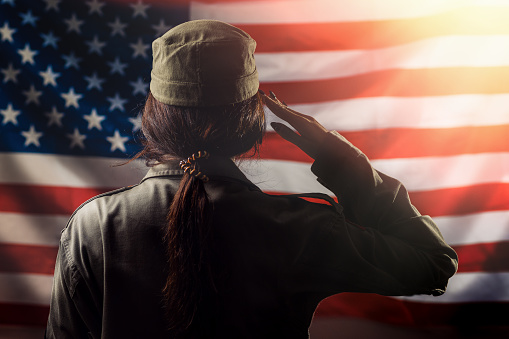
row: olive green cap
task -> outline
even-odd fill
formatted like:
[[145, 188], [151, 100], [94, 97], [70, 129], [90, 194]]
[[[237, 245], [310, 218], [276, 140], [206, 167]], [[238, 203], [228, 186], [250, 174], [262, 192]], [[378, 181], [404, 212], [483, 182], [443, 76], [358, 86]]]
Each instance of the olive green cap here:
[[153, 96], [159, 101], [166, 104], [178, 106], [193, 106], [198, 107], [222, 105], [236, 103], [247, 99], [255, 95], [259, 86], [258, 74], [256, 68], [254, 54], [256, 43], [246, 32], [229, 24], [215, 20], [196, 20], [181, 24], [171, 29], [152, 43], [153, 55], [153, 63], [151, 75], [150, 89]]

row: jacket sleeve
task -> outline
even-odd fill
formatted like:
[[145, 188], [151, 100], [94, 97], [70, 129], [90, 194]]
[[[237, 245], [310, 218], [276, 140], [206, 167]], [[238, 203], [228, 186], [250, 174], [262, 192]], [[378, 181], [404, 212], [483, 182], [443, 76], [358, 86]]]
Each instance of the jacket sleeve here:
[[61, 237], [59, 249], [57, 256], [50, 305], [50, 312], [46, 329], [45, 338], [95, 338], [100, 336], [100, 317], [101, 311], [94, 296], [85, 282], [73, 259], [71, 254], [73, 246], [79, 246], [79, 244], [73, 245], [72, 241], [68, 237], [69, 230], [67, 227], [64, 231]]
[[330, 132], [327, 136], [323, 149], [312, 166], [312, 170], [317, 176], [319, 181], [333, 192], [338, 198], [343, 210], [325, 226], [321, 227], [318, 235], [313, 239], [301, 259], [300, 269], [294, 279], [300, 279], [305, 284], [307, 279], [313, 279], [308, 284], [315, 284], [319, 281], [320, 289], [328, 295], [341, 292], [368, 292], [386, 295], [401, 295], [424, 294], [440, 295], [444, 293], [449, 279], [457, 270], [457, 256], [453, 249], [446, 244], [439, 230], [430, 217], [421, 215], [411, 203], [404, 187], [399, 181], [373, 169], [365, 155], [338, 133]]

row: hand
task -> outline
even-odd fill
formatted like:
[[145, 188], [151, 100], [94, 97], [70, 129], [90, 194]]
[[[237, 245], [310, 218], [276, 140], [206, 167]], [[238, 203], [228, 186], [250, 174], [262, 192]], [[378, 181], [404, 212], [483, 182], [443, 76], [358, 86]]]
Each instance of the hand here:
[[289, 123], [298, 133], [294, 132], [291, 128], [283, 124], [272, 121], [271, 125], [280, 136], [286, 140], [294, 144], [312, 158], [316, 159], [320, 151], [322, 143], [327, 135], [328, 130], [315, 120], [313, 117], [300, 113], [289, 108], [283, 103], [278, 100], [273, 92], [270, 92], [270, 97], [261, 92], [265, 104], [276, 116]]

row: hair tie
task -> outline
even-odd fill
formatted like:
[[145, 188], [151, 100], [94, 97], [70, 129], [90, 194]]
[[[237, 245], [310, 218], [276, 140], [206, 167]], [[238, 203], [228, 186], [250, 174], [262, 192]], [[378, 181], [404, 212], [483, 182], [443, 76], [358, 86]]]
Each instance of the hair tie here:
[[205, 151], [199, 151], [195, 153], [194, 153], [189, 157], [185, 160], [180, 161], [180, 166], [184, 171], [184, 173], [187, 173], [203, 181], [203, 182], [207, 182], [209, 179], [207, 176], [197, 169], [196, 168], [196, 160], [200, 159], [201, 158], [206, 159], [209, 157], [209, 153]]

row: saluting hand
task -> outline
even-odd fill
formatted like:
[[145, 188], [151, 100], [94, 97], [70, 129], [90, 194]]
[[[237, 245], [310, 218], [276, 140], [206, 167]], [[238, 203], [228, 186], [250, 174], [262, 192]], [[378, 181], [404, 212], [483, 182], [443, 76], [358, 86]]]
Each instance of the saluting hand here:
[[284, 139], [294, 144], [312, 158], [315, 159], [318, 155], [321, 148], [320, 146], [324, 140], [328, 132], [329, 131], [312, 117], [298, 112], [289, 108], [284, 104], [278, 100], [273, 92], [270, 92], [270, 97], [261, 92], [266, 106], [278, 117], [285, 121], [294, 128], [298, 133], [282, 123], [272, 122], [271, 125], [276, 132]]

